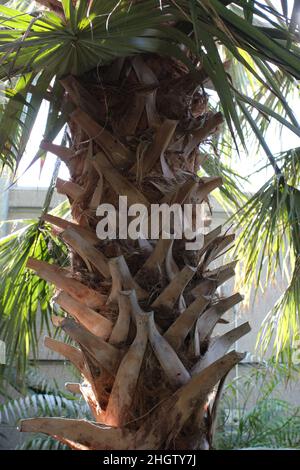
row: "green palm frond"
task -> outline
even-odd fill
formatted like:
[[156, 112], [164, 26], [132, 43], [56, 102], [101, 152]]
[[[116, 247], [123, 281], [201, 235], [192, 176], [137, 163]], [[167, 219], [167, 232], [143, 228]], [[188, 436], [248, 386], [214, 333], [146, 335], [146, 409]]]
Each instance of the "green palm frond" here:
[[76, 418], [80, 415], [85, 417], [89, 414], [89, 410], [86, 404], [82, 402], [70, 395], [65, 395], [59, 392], [55, 394], [28, 394], [23, 397], [12, 400], [10, 400], [2, 405], [0, 405], [0, 420], [1, 424], [6, 424], [11, 423], [16, 424], [21, 419], [37, 416], [42, 416], [46, 414], [53, 417], [60, 416], [72, 418]]
[[7, 401], [11, 400], [11, 394], [12, 388], [18, 393], [24, 395], [24, 393], [47, 395], [56, 395], [59, 390], [58, 384], [55, 378], [50, 378], [41, 373], [41, 371], [34, 365], [28, 364], [25, 372], [20, 381], [19, 371], [13, 366], [8, 369], [8, 367], [3, 366], [3, 371], [1, 376], [0, 391], [2, 399]]
[[299, 187], [300, 181], [300, 146], [281, 153], [277, 156], [277, 160], [278, 164], [282, 166], [282, 172], [284, 173], [285, 179], [290, 185], [295, 187]]
[[[51, 310], [50, 299], [53, 293], [49, 285], [26, 268], [28, 258], [33, 256], [39, 259], [50, 262], [58, 262], [63, 265], [67, 263], [67, 251], [64, 244], [53, 235], [49, 226], [40, 220], [33, 220], [18, 230], [0, 240], [0, 268], [1, 272], [0, 301], [0, 337], [6, 343], [7, 363], [6, 369], [10, 369], [11, 365], [16, 365], [19, 371], [24, 374], [30, 353], [37, 358], [37, 348], [40, 332], [45, 328], [50, 334], [49, 309]], [[56, 178], [59, 166], [54, 172], [41, 215], [48, 211], [50, 206]], [[66, 200], [51, 212], [56, 215], [68, 215], [68, 204]]]
[[291, 378], [291, 370], [288, 366], [271, 359], [266, 364], [255, 367], [248, 366], [247, 371], [239, 370], [239, 375], [226, 385], [223, 396], [222, 407], [219, 411], [218, 422], [214, 443], [216, 449], [233, 449], [263, 447], [268, 448], [292, 448], [299, 449], [300, 445], [299, 435], [300, 425], [300, 408], [289, 403], [278, 397], [283, 395], [280, 388], [285, 386], [288, 380], [297, 380], [299, 371], [294, 370]]
[[18, 450], [69, 450], [67, 447], [60, 442], [50, 437], [46, 437], [45, 435], [40, 437], [35, 437], [31, 439], [27, 439], [24, 443], [19, 446], [18, 445]]
[[[237, 430], [233, 429], [230, 434], [232, 439], [232, 443], [227, 443], [226, 448], [231, 448], [235, 449], [260, 447], [271, 448], [292, 448], [299, 449], [300, 443], [299, 437], [300, 425], [300, 410], [286, 402], [282, 400], [271, 398], [260, 402], [242, 417], [237, 426]], [[220, 447], [224, 449], [224, 442]]]
[[[7, 6], [17, 4], [8, 2], [0, 6], [0, 79], [5, 90], [0, 118], [0, 157], [4, 163], [15, 169], [23, 153], [43, 99], [49, 99], [50, 93], [52, 104], [62, 91], [59, 85], [59, 78], [66, 74], [80, 75], [90, 70], [120, 57], [124, 57], [139, 53], [148, 52], [175, 57], [194, 70], [196, 60], [190, 60], [182, 50], [182, 45], [189, 50], [192, 58], [196, 57], [218, 93], [222, 108], [233, 136], [235, 129], [241, 141], [245, 140], [237, 104], [248, 97], [236, 88], [224, 64], [224, 52], [244, 67], [244, 74], [260, 83], [264, 89], [269, 91], [271, 100], [275, 99], [281, 103], [283, 113], [274, 114], [275, 110], [267, 102], [262, 104], [273, 112], [274, 117], [292, 129], [295, 133], [299, 133], [299, 127], [281, 93], [275, 78], [269, 79], [279, 73], [290, 81], [300, 77], [300, 51], [298, 45], [298, 29], [288, 27], [292, 20], [282, 13], [257, 1], [249, 2], [244, 1], [226, 2], [218, 0], [207, 1], [190, 0], [166, 1], [161, 4], [156, 0], [134, 2], [123, 0], [88, 2], [82, 0], [75, 2], [62, 2], [61, 15], [43, 8], [36, 1], [36, 9], [28, 12]], [[68, 111], [57, 108], [56, 112], [56, 130], [51, 133], [56, 135], [66, 122]], [[252, 97], [248, 104], [261, 112], [260, 99]], [[37, 157], [43, 156], [42, 151]]]
[[[274, 177], [263, 185], [261, 189], [252, 197], [236, 216], [238, 220], [237, 224], [241, 231], [237, 243], [237, 255], [243, 259], [243, 269], [244, 283], [249, 286], [253, 284], [255, 288], [259, 287], [262, 280], [266, 282], [274, 279], [278, 268], [285, 267], [284, 263], [287, 262], [287, 255], [289, 260], [295, 263], [295, 257], [299, 251], [299, 241], [296, 234], [299, 229], [299, 210], [298, 205], [299, 191], [279, 178]], [[290, 273], [294, 266], [287, 266]]]
[[[39, 222], [34, 222], [26, 227], [0, 240], [1, 273], [0, 302], [1, 320], [0, 333], [1, 339], [7, 344], [7, 359], [10, 367], [12, 360], [16, 361], [19, 368], [24, 370], [30, 351], [36, 356], [36, 347], [39, 335], [44, 326], [50, 331], [49, 318], [49, 300], [52, 292], [46, 282], [41, 280], [26, 269], [26, 262], [31, 256], [51, 262], [56, 261], [65, 262], [66, 254], [60, 243], [52, 235], [47, 227], [41, 227]], [[38, 324], [38, 310], [41, 314], [41, 325]]]
[[[26, 419], [38, 416], [43, 416], [46, 414], [53, 417], [60, 416], [68, 418], [72, 418], [91, 419], [91, 415], [88, 407], [85, 402], [76, 397], [57, 391], [56, 393], [46, 394], [28, 394], [13, 400], [11, 399], [0, 406], [0, 422], [2, 426], [9, 425], [18, 426], [20, 419]], [[45, 436], [41, 434], [36, 434], [35, 436], [28, 439], [17, 448], [20, 450], [67, 450], [67, 447], [60, 443], [57, 443], [53, 438]]]
[[[18, 398], [13, 399], [9, 397], [0, 405], [0, 423], [2, 427], [9, 426], [18, 426], [21, 419], [34, 417], [35, 415], [42, 416], [46, 413], [50, 416], [54, 417], [59, 415], [68, 418], [75, 418], [79, 416], [83, 419], [91, 419], [91, 414], [88, 405], [79, 396], [61, 391], [55, 380], [46, 377], [34, 367], [29, 367], [26, 371], [24, 383], [27, 386], [25, 392]], [[67, 450], [67, 447], [60, 443], [57, 443], [53, 438], [40, 434], [38, 434], [26, 439], [24, 443], [17, 447], [20, 450]], [[15, 387], [16, 382], [14, 379], [9, 381], [10, 385]]]
[[[263, 155], [276, 168], [274, 155], [268, 143], [275, 134], [280, 139], [283, 128], [290, 129], [299, 139], [300, 135], [300, 128], [298, 120], [292, 108], [296, 109], [295, 105], [299, 98], [298, 81], [286, 74], [282, 70], [273, 68], [268, 62], [256, 57], [251, 57], [247, 52], [243, 51], [242, 55], [245, 60], [245, 63], [236, 59], [229, 50], [224, 50], [226, 61], [231, 63], [229, 71], [232, 81], [232, 87], [234, 87], [237, 106], [237, 112], [245, 138], [247, 142], [247, 147], [244, 151], [247, 157], [253, 159], [254, 166], [258, 159], [257, 155]], [[225, 139], [233, 148], [232, 136], [225, 131], [221, 136], [220, 140]], [[250, 66], [255, 73], [249, 71]], [[233, 149], [232, 156], [237, 150]]]
[[137, 4], [115, 1], [93, 2], [88, 12], [88, 2], [77, 2], [78, 8], [74, 7], [72, 2], [63, 3], [66, 17], [65, 21], [53, 13], [45, 10], [37, 16], [23, 14], [19, 15], [17, 10], [0, 7], [0, 12], [3, 16], [2, 23], [3, 28], [0, 32], [1, 68], [0, 77], [7, 78], [26, 73], [48, 70], [54, 75], [62, 76], [67, 73], [76, 75], [81, 74], [117, 57], [131, 55], [138, 52], [155, 52], [161, 47], [164, 51], [168, 46], [171, 52], [184, 58], [179, 49], [172, 47], [173, 39], [161, 30], [155, 29], [167, 22], [176, 21], [176, 10], [169, 8], [160, 10], [155, 2], [148, 0]]
[[257, 343], [262, 351], [266, 351], [271, 342], [274, 341], [274, 347], [277, 358], [282, 354], [286, 362], [292, 365], [295, 357], [299, 361], [299, 351], [294, 348], [294, 340], [299, 336], [300, 324], [300, 255], [296, 260], [291, 280], [287, 289], [274, 306], [265, 318], [257, 339]]
[[253, 285], [257, 294], [258, 289], [277, 281], [276, 277], [279, 273], [287, 279], [288, 287], [267, 316], [262, 326], [257, 342], [264, 353], [272, 342], [278, 360], [280, 352], [285, 351], [290, 364], [292, 355], [293, 339], [299, 331], [300, 325], [300, 296], [299, 273], [300, 245], [299, 235], [300, 231], [300, 205], [299, 178], [299, 149], [294, 149], [277, 155], [275, 163], [280, 172], [262, 186], [236, 214], [235, 218], [239, 232], [236, 248], [236, 255], [241, 261], [237, 282], [243, 282], [244, 290], [248, 296]]
[[57, 382], [55, 378], [50, 378], [41, 373], [36, 367], [30, 366], [26, 369], [25, 382], [28, 389], [31, 393], [40, 394], [50, 394], [54, 395], [58, 393], [59, 389]]

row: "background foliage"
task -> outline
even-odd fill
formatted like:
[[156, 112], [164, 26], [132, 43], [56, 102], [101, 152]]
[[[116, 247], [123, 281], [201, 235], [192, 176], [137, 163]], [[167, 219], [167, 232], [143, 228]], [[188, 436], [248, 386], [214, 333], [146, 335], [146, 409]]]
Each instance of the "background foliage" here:
[[218, 422], [214, 440], [214, 447], [218, 449], [236, 449], [262, 447], [269, 448], [287, 448], [300, 449], [300, 407], [295, 406], [280, 398], [284, 393], [285, 388], [289, 386], [293, 380], [297, 380], [299, 371], [295, 370], [291, 375], [291, 371], [288, 367], [269, 361], [253, 367], [245, 366], [239, 367], [240, 375], [226, 385], [218, 418]]

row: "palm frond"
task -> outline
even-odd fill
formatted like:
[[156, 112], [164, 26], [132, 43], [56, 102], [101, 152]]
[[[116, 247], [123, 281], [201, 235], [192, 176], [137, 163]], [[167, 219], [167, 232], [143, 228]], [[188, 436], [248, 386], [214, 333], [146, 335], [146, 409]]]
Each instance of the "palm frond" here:
[[257, 343], [262, 351], [266, 351], [272, 341], [277, 358], [284, 356], [285, 361], [291, 365], [295, 362], [299, 364], [299, 352], [297, 348], [295, 350], [295, 339], [298, 337], [300, 329], [300, 256], [296, 261], [291, 280], [287, 289], [274, 306], [265, 318], [257, 338]]
[[[27, 259], [31, 256], [51, 262], [58, 259], [63, 262], [66, 256], [61, 244], [51, 234], [47, 227], [41, 227], [39, 222], [35, 222], [0, 241], [1, 265], [1, 285], [0, 292], [1, 302], [0, 306], [1, 312], [1, 325], [0, 334], [2, 339], [7, 345], [7, 358], [10, 366], [12, 361], [16, 361], [20, 369], [24, 369], [31, 350], [35, 357], [37, 353], [36, 348], [40, 331], [45, 325], [49, 331], [49, 299], [52, 293], [46, 282], [42, 281], [27, 270], [26, 265]], [[38, 327], [38, 309], [41, 314], [41, 323]]]
[[[11, 399], [0, 406], [0, 422], [3, 427], [6, 425], [13, 425], [17, 426], [21, 419], [26, 419], [47, 414], [49, 416], [60, 416], [68, 418], [81, 418], [91, 419], [89, 408], [83, 401], [76, 397], [70, 395], [66, 395], [58, 391], [54, 394], [28, 394], [13, 400]], [[67, 447], [57, 442], [52, 438], [47, 437], [41, 434], [37, 434], [27, 440], [17, 448], [21, 450], [67, 450]]]
[[233, 449], [263, 447], [268, 448], [299, 448], [300, 411], [299, 407], [295, 406], [280, 398], [282, 394], [280, 388], [290, 380], [297, 380], [299, 371], [295, 369], [291, 378], [291, 369], [286, 365], [271, 359], [265, 364], [260, 364], [255, 367], [249, 366], [246, 371], [240, 370], [238, 376], [226, 385], [223, 396], [222, 407], [219, 412], [218, 421], [214, 444], [217, 449]]
[[[16, 365], [20, 373], [24, 373], [31, 352], [36, 359], [38, 340], [41, 332], [45, 327], [50, 334], [49, 314], [51, 309], [50, 299], [53, 292], [47, 283], [36, 276], [26, 268], [28, 258], [32, 256], [51, 262], [59, 261], [63, 265], [67, 263], [67, 252], [64, 244], [53, 235], [49, 226], [40, 220], [35, 220], [0, 240], [0, 263], [1, 269], [0, 310], [1, 319], [0, 328], [0, 338], [6, 342], [7, 362], [7, 368]], [[56, 168], [45, 201], [42, 214], [48, 211], [51, 201], [58, 169]], [[57, 215], [67, 214], [68, 203], [64, 202], [52, 212]]]
[[[186, 0], [163, 2], [161, 9], [158, 0], [147, 0], [140, 2], [123, 1], [87, 2], [82, 0], [75, 3], [62, 1], [61, 15], [36, 5], [36, 10], [25, 11], [19, 10], [13, 1], [0, 6], [1, 27], [0, 32], [0, 76], [7, 91], [0, 115], [0, 157], [4, 163], [15, 169], [25, 149], [42, 100], [51, 97], [51, 102], [59, 99], [59, 78], [66, 74], [80, 75], [117, 58], [145, 52], [171, 56], [180, 60], [194, 71], [197, 62], [210, 79], [217, 92], [229, 127], [235, 140], [235, 131], [243, 144], [245, 138], [237, 105], [241, 99], [241, 89], [234, 86], [224, 64], [224, 53], [230, 54], [237, 64], [241, 64], [251, 80], [256, 80], [270, 93], [270, 97], [280, 102], [287, 116], [275, 115], [272, 107], [264, 103], [274, 116], [298, 134], [299, 127], [279, 88], [275, 78], [270, 80], [277, 72], [291, 81], [300, 77], [298, 29], [289, 27], [291, 19], [283, 13], [264, 5], [257, 1], [247, 2], [242, 0], [233, 2]], [[61, 129], [67, 118], [67, 111], [60, 117], [61, 109], [56, 109], [57, 130], [51, 132], [55, 134]], [[260, 99], [253, 97], [248, 103], [251, 108], [259, 109]], [[190, 58], [182, 50], [183, 45], [189, 52]], [[43, 152], [38, 152], [37, 158], [43, 156]], [[54, 78], [57, 84], [51, 88]]]
[[66, 396], [63, 394], [58, 392], [55, 394], [29, 394], [23, 397], [12, 400], [10, 400], [2, 405], [0, 405], [0, 420], [1, 424], [6, 424], [10, 423], [17, 424], [20, 419], [22, 419], [37, 416], [42, 416], [46, 414], [50, 416], [62, 416], [72, 418], [80, 416], [86, 416], [89, 414], [89, 410], [86, 404], [81, 402], [77, 399], [70, 395]]
[[[90, 410], [87, 405], [79, 396], [64, 392], [60, 390], [56, 382], [44, 376], [34, 367], [27, 368], [25, 379], [26, 390], [19, 398], [13, 399], [9, 397], [0, 405], [0, 423], [2, 427], [9, 426], [18, 426], [20, 419], [29, 418], [33, 417], [37, 415], [42, 416], [46, 413], [50, 416], [54, 416], [61, 415], [67, 418], [73, 418], [78, 417], [89, 419], [91, 418]], [[67, 447], [55, 441], [54, 439], [41, 434], [39, 434], [25, 440], [25, 442], [16, 448], [22, 450], [67, 450]], [[16, 381], [11, 379], [10, 384], [15, 387]]]
[[286, 255], [294, 263], [298, 248], [298, 241], [294, 234], [298, 231], [299, 217], [297, 206], [299, 195], [298, 190], [287, 184], [280, 178], [273, 177], [262, 186], [259, 190], [236, 215], [237, 225], [241, 230], [237, 242], [236, 254], [243, 260], [242, 275], [245, 284], [249, 286], [253, 285], [257, 290], [262, 280], [265, 282], [273, 280], [278, 268], [282, 268]]
[[265, 319], [257, 341], [264, 353], [272, 342], [277, 359], [283, 350], [287, 354], [288, 362], [291, 363], [293, 340], [300, 327], [300, 319], [299, 302], [300, 296], [299, 273], [299, 266], [300, 244], [299, 240], [300, 226], [300, 193], [297, 188], [299, 183], [299, 148], [276, 155], [276, 165], [279, 169], [279, 175], [274, 176], [257, 191], [234, 217], [240, 232], [237, 240], [236, 255], [242, 260], [238, 274], [237, 282], [243, 282], [244, 290], [248, 296], [253, 285], [256, 293], [258, 289], [275, 282], [279, 273], [286, 278], [289, 285]]
[[27, 388], [29, 392], [37, 394], [52, 394], [54, 395], [58, 393], [59, 387], [55, 378], [50, 378], [41, 373], [36, 367], [30, 366], [26, 369], [25, 379], [25, 383]]

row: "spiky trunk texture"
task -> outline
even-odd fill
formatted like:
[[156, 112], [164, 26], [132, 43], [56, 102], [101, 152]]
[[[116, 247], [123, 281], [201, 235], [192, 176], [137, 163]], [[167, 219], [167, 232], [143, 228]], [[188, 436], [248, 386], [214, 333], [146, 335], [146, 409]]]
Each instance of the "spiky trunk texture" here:
[[[221, 178], [198, 178], [196, 174], [202, 159], [198, 146], [222, 124], [222, 116], [208, 111], [207, 99], [202, 87], [206, 78], [201, 69], [195, 77], [173, 60], [150, 55], [118, 60], [109, 67], [102, 67], [79, 80], [71, 76], [61, 80], [66, 92], [65, 99], [76, 105], [69, 122], [71, 148], [63, 148], [48, 142], [41, 143], [43, 148], [59, 156], [69, 166], [71, 181], [57, 180], [57, 191], [69, 197], [72, 209], [73, 223], [50, 215], [45, 217], [70, 248], [72, 263], [70, 270], [31, 259], [27, 265], [39, 275], [57, 287], [56, 303], [66, 312], [66, 317], [54, 317], [53, 323], [62, 329], [78, 344], [77, 348], [46, 337], [46, 346], [71, 361], [81, 372], [83, 384], [67, 384], [70, 391], [81, 393], [91, 408], [95, 422], [55, 418], [41, 418], [23, 421], [21, 430], [50, 434], [75, 449], [206, 449], [210, 447], [217, 406], [224, 377], [244, 356], [235, 352], [226, 353], [233, 343], [249, 330], [249, 324], [245, 324], [219, 337], [212, 337], [212, 332], [224, 313], [242, 299], [238, 293], [226, 299], [217, 296], [217, 288], [234, 274], [234, 263], [210, 270], [210, 265], [234, 239], [232, 235], [221, 235], [221, 227], [206, 234], [203, 246], [198, 252], [185, 250], [184, 240], [134, 241], [130, 240], [100, 241], [96, 236], [96, 209], [100, 203], [109, 203], [118, 208], [118, 195], [128, 196], [128, 204], [142, 203], [149, 207], [152, 203], [204, 203], [211, 191], [221, 185]], [[218, 393], [211, 395], [218, 384]]]

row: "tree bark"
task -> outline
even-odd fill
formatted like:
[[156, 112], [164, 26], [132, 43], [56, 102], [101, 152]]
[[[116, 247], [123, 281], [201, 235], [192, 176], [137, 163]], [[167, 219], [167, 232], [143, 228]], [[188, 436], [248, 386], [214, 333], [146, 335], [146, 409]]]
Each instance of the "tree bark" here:
[[75, 449], [209, 449], [213, 424], [211, 416], [216, 414], [212, 392], [221, 380], [243, 356], [235, 352], [226, 353], [236, 339], [249, 332], [249, 325], [245, 324], [218, 338], [212, 336], [215, 325], [222, 321], [222, 315], [243, 298], [236, 294], [227, 299], [219, 298], [217, 288], [234, 274], [234, 264], [216, 266], [216, 260], [234, 239], [233, 235], [222, 235], [220, 228], [210, 231], [204, 238], [203, 246], [197, 251], [185, 251], [185, 240], [100, 240], [95, 237], [98, 219], [95, 208], [101, 203], [111, 204], [118, 209], [118, 196], [127, 196], [128, 204], [143, 204], [149, 209], [153, 203], [206, 204], [209, 193], [221, 185], [221, 178], [199, 178], [197, 174], [202, 158], [198, 147], [222, 124], [222, 116], [209, 111], [206, 96], [199, 81], [190, 75], [183, 65], [171, 59], [148, 55], [121, 60], [80, 78], [66, 77], [62, 82], [68, 99], [76, 106], [69, 123], [71, 146], [67, 149], [43, 141], [42, 146], [59, 156], [69, 166], [71, 181], [58, 180], [56, 188], [70, 199], [73, 220], [67, 222], [52, 216], [45, 216], [45, 221], [58, 227], [60, 235], [70, 249], [72, 263], [68, 270], [31, 260], [28, 266], [59, 289], [56, 300], [68, 318], [54, 318], [54, 323], [65, 330], [80, 348], [73, 348], [47, 338], [46, 345], [70, 359], [83, 375], [83, 385], [66, 384], [68, 388], [82, 393], [93, 413], [95, 422], [54, 418], [39, 418], [22, 422], [22, 430], [50, 434]]

